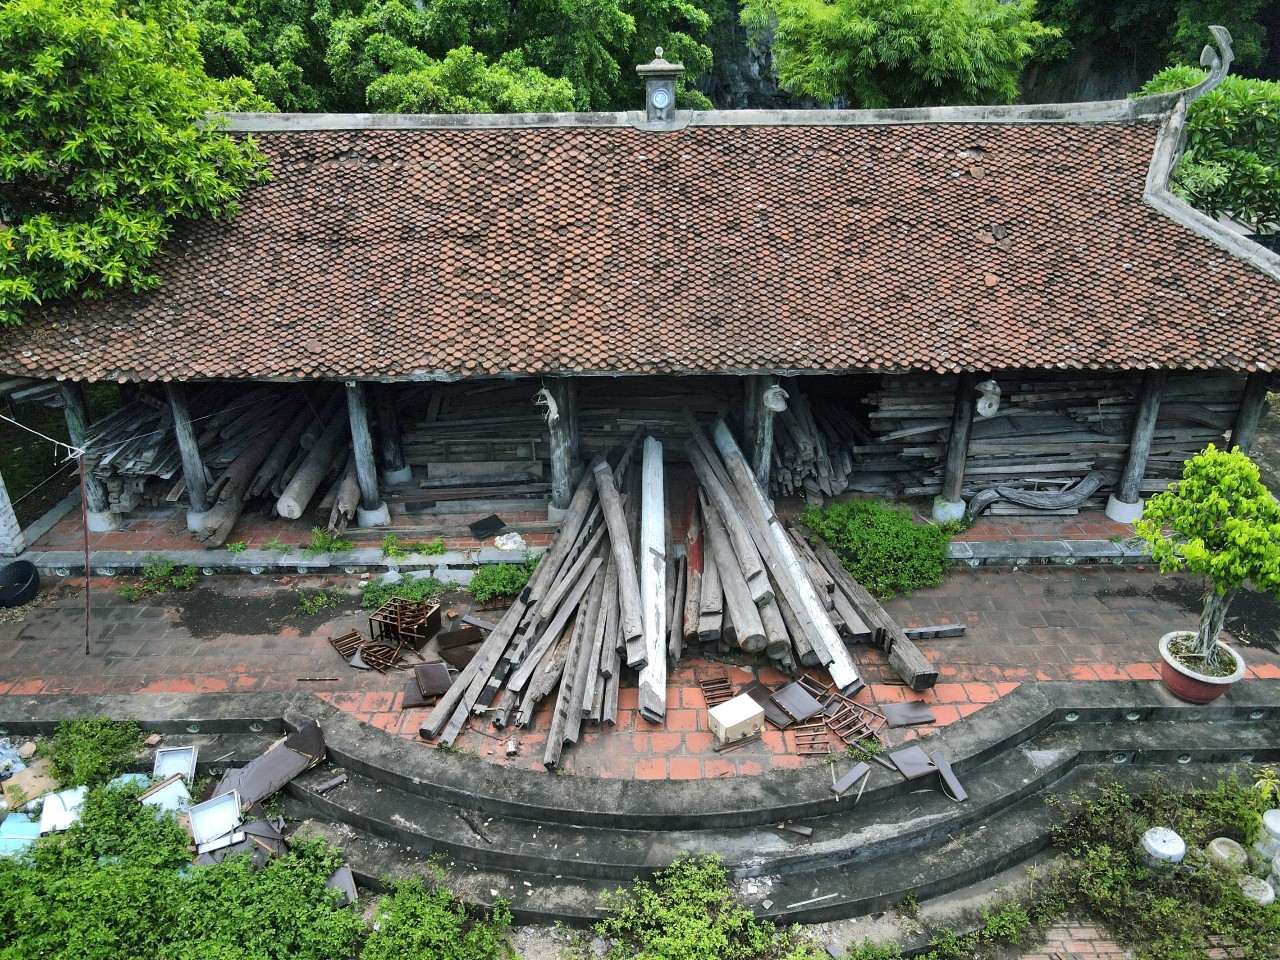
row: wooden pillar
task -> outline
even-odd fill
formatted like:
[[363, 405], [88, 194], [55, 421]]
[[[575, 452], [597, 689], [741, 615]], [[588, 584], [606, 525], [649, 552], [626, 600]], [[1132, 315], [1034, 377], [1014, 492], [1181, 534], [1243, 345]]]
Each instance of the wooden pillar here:
[[753, 475], [767, 494], [769, 486], [773, 440], [773, 417], [786, 408], [787, 393], [777, 384], [777, 377], [769, 375], [753, 376], [754, 399], [749, 408], [752, 419], [750, 430], [751, 438], [751, 466]]
[[181, 457], [186, 491], [189, 500], [191, 513], [204, 514], [208, 509], [208, 486], [205, 469], [199, 452], [196, 435], [192, 424], [185, 386], [179, 383], [168, 383], [166, 389], [174, 420], [174, 429]]
[[976, 402], [975, 386], [978, 381], [978, 374], [966, 372], [959, 376], [954, 400], [940, 501], [935, 501], [934, 519], [939, 521], [957, 519], [963, 516], [963, 502], [961, 494]]
[[1230, 437], [1228, 448], [1237, 447], [1244, 453], [1249, 453], [1262, 415], [1266, 405], [1267, 389], [1272, 375], [1255, 371], [1248, 376], [1243, 393], [1239, 410]]
[[1141, 516], [1141, 484], [1144, 477], [1158, 418], [1163, 383], [1165, 378], [1164, 371], [1150, 370], [1144, 373], [1139, 396], [1137, 413], [1133, 425], [1127, 459], [1118, 488], [1110, 497], [1106, 509], [1107, 516], [1115, 521], [1131, 523]]
[[26, 544], [12, 504], [3, 481], [4, 477], [0, 476], [0, 555], [7, 556], [16, 556], [24, 551]]
[[377, 472], [364, 385], [361, 381], [347, 381], [345, 385], [353, 455], [360, 494], [360, 503], [357, 512], [357, 522], [361, 527], [390, 525], [389, 510], [378, 494]]
[[552, 509], [558, 511], [567, 510], [576, 483], [575, 474], [581, 474], [581, 466], [578, 454], [578, 438], [576, 400], [576, 390], [571, 379], [562, 377], [551, 379], [544, 400], [548, 406], [552, 483]]
[[[87, 403], [81, 384], [65, 380], [58, 386], [70, 443], [76, 448], [83, 448], [90, 423]], [[90, 531], [101, 532], [115, 528], [119, 523], [110, 512], [108, 495], [101, 481], [86, 472], [85, 482], [86, 496], [86, 509], [90, 519]]]
[[380, 383], [372, 388], [373, 398], [377, 419], [377, 429], [379, 444], [379, 454], [384, 484], [391, 485], [408, 482], [413, 475], [404, 455], [401, 431], [394, 394], [394, 386]]

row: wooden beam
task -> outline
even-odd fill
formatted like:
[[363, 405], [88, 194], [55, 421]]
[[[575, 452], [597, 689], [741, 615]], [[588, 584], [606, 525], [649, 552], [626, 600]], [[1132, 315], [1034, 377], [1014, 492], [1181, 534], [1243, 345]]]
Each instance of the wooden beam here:
[[200, 455], [195, 432], [192, 423], [185, 385], [178, 383], [168, 383], [166, 390], [173, 416], [175, 434], [180, 453], [186, 490], [192, 512], [203, 515], [208, 509], [208, 487], [205, 468]]
[[941, 496], [947, 503], [960, 502], [976, 400], [975, 387], [979, 376], [974, 373], [964, 373], [959, 376], [952, 412], [950, 434], [948, 441]]
[[360, 490], [361, 508], [367, 511], [376, 511], [383, 505], [378, 491], [376, 462], [374, 458], [372, 436], [369, 423], [368, 410], [364, 384], [359, 381], [348, 381], [345, 385], [352, 446], [357, 480]]
[[667, 599], [666, 516], [662, 443], [651, 436], [644, 440], [641, 471], [640, 552], [640, 594], [646, 663], [639, 673], [639, 710], [642, 716], [654, 723], [662, 722], [665, 717], [667, 674]]
[[752, 455], [751, 462], [753, 475], [768, 493], [773, 444], [773, 421], [780, 403], [785, 405], [786, 393], [778, 386], [776, 377], [766, 375], [752, 377], [755, 395], [751, 408], [753, 419], [751, 430]]
[[26, 544], [11, 501], [4, 484], [2, 475], [0, 478], [0, 555], [9, 556], [16, 556], [25, 550]]
[[[70, 443], [77, 448], [83, 448], [90, 423], [87, 402], [80, 383], [64, 380], [59, 387]], [[86, 469], [85, 483], [86, 491], [86, 508], [93, 513], [103, 514], [109, 512], [109, 500], [107, 492], [101, 480]]]
[[715, 558], [716, 568], [719, 572], [723, 591], [724, 611], [733, 625], [737, 643], [744, 652], [754, 653], [766, 649], [767, 641], [759, 610], [751, 596], [747, 582], [733, 554], [733, 546], [720, 514], [703, 498], [704, 529], [707, 542]]
[[[637, 568], [625, 514], [615, 483], [614, 475], [607, 462], [601, 461], [594, 465], [595, 481], [609, 534], [610, 545], [618, 573], [620, 600], [620, 625], [623, 641], [629, 643], [643, 637], [643, 621]], [[628, 663], [639, 668], [640, 663]]]
[[1159, 413], [1162, 386], [1165, 376], [1164, 371], [1150, 370], [1144, 373], [1140, 391], [1138, 409], [1133, 425], [1126, 463], [1116, 495], [1117, 499], [1128, 504], [1137, 503], [1140, 498], [1140, 488], [1145, 472]]
[[545, 391], [548, 397], [548, 427], [550, 438], [551, 470], [552, 474], [552, 508], [565, 511], [568, 507], [578, 467], [578, 451], [576, 393], [570, 378], [553, 378]]
[[1228, 448], [1239, 447], [1242, 452], [1249, 453], [1262, 415], [1266, 405], [1267, 391], [1272, 375], [1267, 373], [1255, 372], [1247, 377], [1239, 408], [1230, 437]]
[[405, 458], [402, 437], [393, 385], [379, 384], [372, 387], [373, 401], [376, 414], [379, 457], [385, 483], [390, 484], [409, 481], [411, 472]]

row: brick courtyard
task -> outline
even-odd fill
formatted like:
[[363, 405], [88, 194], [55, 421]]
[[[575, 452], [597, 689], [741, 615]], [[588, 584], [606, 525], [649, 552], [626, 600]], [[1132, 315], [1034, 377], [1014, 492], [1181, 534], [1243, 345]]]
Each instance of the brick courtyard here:
[[[406, 673], [352, 670], [330, 647], [328, 637], [367, 624], [354, 602], [355, 577], [264, 576], [204, 578], [193, 590], [130, 603], [116, 594], [116, 579], [94, 579], [90, 654], [84, 652], [84, 608], [78, 580], [51, 585], [52, 599], [17, 623], [0, 623], [0, 695], [313, 691], [344, 711], [406, 740], [406, 749], [431, 749], [416, 734], [428, 711], [399, 709]], [[852, 653], [868, 686], [857, 701], [869, 706], [914, 698], [930, 705], [940, 725], [958, 722], [1027, 682], [1156, 680], [1155, 640], [1165, 631], [1194, 625], [1196, 596], [1191, 585], [1137, 566], [954, 569], [940, 587], [889, 602], [889, 611], [905, 626], [965, 623], [965, 636], [919, 643], [942, 675], [935, 689], [918, 695], [901, 686], [876, 650], [857, 646]], [[758, 678], [769, 685], [783, 681], [782, 674], [747, 657], [726, 656], [718, 662], [695, 657], [672, 669], [666, 724], [660, 728], [638, 717], [634, 678], [624, 678], [617, 727], [585, 728], [580, 743], [565, 750], [561, 764], [567, 772], [608, 777], [688, 779], [745, 775], [821, 762], [797, 753], [794, 732], [769, 730], [760, 741], [720, 755], [714, 753], [698, 678], [725, 673], [737, 687]], [[454, 744], [499, 764], [515, 763], [538, 769], [554, 701], [542, 703], [530, 728], [501, 730], [474, 721]], [[1234, 622], [1252, 677], [1280, 678], [1276, 607], [1266, 601], [1241, 602]], [[348, 591], [341, 607], [309, 617], [301, 611], [299, 594], [322, 588]], [[889, 731], [892, 743], [914, 737], [910, 729]], [[519, 740], [519, 755], [506, 758], [506, 740]]]

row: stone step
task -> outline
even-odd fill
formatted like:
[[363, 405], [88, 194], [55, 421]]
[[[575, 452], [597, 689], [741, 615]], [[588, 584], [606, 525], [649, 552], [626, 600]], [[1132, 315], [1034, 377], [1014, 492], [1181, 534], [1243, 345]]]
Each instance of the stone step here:
[[1076, 724], [1058, 725], [989, 759], [961, 775], [970, 799], [959, 805], [942, 794], [933, 775], [912, 783], [875, 765], [871, 776], [878, 786], [857, 803], [851, 792], [828, 812], [802, 818], [813, 835], [804, 837], [769, 824], [723, 825], [709, 822], [704, 829], [621, 828], [611, 821], [599, 822], [587, 813], [575, 824], [485, 812], [349, 771], [349, 782], [321, 797], [312, 788], [333, 775], [334, 768], [319, 768], [295, 780], [288, 789], [297, 812], [347, 824], [423, 855], [443, 854], [480, 867], [510, 868], [537, 874], [625, 882], [664, 867], [681, 853], [714, 850], [737, 876], [799, 874], [876, 860], [928, 846], [988, 820], [1061, 780], [1082, 763], [1169, 767], [1184, 755], [1197, 763], [1262, 755], [1275, 748], [1269, 731], [1255, 724], [1215, 724], [1203, 729], [1179, 724]]

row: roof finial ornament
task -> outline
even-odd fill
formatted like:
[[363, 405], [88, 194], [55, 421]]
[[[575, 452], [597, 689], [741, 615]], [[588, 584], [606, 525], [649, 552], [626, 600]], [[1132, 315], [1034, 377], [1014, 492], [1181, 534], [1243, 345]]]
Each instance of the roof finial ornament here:
[[653, 124], [673, 124], [675, 120], [675, 79], [685, 72], [683, 64], [670, 63], [663, 58], [664, 50], [659, 45], [655, 50], [655, 59], [647, 64], [641, 64], [636, 67], [637, 73], [646, 80], [646, 121]]
[[1209, 76], [1185, 92], [1184, 97], [1188, 104], [1213, 90], [1225, 79], [1234, 60], [1231, 35], [1225, 27], [1214, 25], [1209, 28], [1215, 45], [1207, 45], [1203, 48], [1199, 62], [1201, 66], [1210, 70]]

